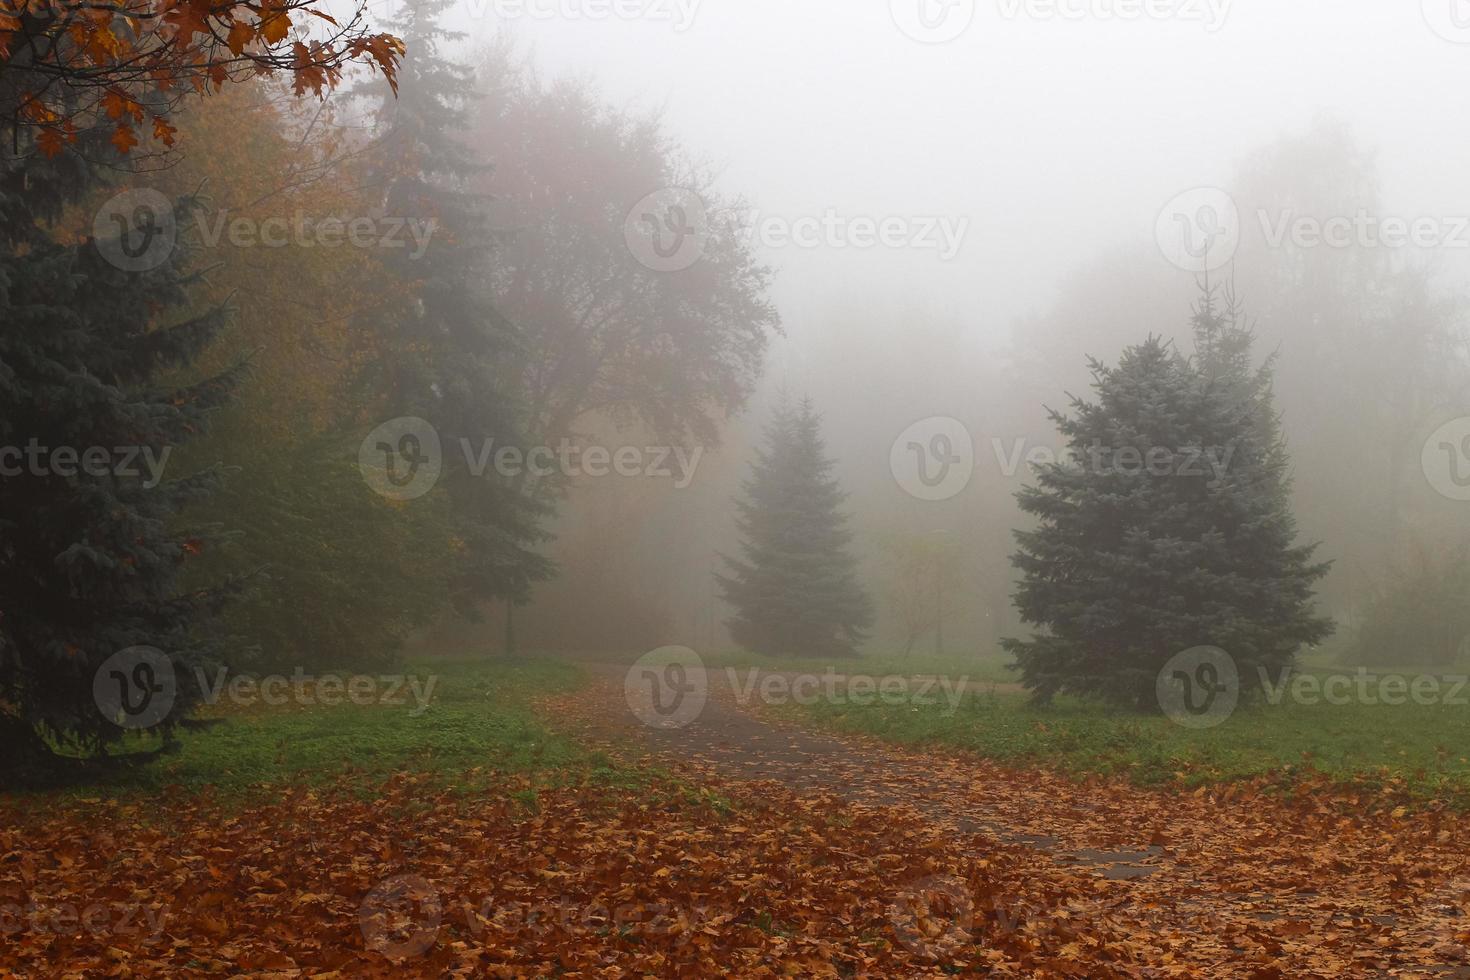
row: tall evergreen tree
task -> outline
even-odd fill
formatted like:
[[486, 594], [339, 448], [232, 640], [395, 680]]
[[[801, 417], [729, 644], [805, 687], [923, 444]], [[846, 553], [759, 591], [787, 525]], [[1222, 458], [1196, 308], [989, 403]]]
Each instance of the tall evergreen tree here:
[[1069, 448], [1068, 458], [1039, 468], [1036, 483], [1017, 493], [1021, 508], [1039, 520], [1036, 529], [1016, 532], [1019, 548], [1011, 561], [1023, 573], [1015, 599], [1025, 622], [1045, 629], [1027, 640], [1007, 639], [1002, 646], [1015, 656], [1025, 684], [1040, 701], [1062, 692], [1099, 697], [1141, 708], [1152, 704], [1158, 672], [1175, 653], [1200, 645], [1218, 646], [1234, 657], [1243, 677], [1254, 681], [1262, 667], [1274, 677], [1293, 661], [1298, 648], [1329, 636], [1332, 623], [1312, 613], [1313, 586], [1330, 567], [1313, 559], [1315, 545], [1300, 546], [1288, 501], [1287, 459], [1270, 395], [1269, 367], [1251, 368], [1251, 336], [1231, 305], [1219, 310], [1208, 288], [1195, 313], [1197, 356], [1188, 361], [1155, 338], [1125, 351], [1116, 368], [1091, 361], [1097, 401], [1072, 400], [1072, 414], [1050, 413]]
[[485, 600], [525, 601], [534, 583], [550, 577], [554, 566], [534, 549], [548, 538], [540, 523], [550, 511], [547, 503], [523, 492], [519, 481], [492, 472], [472, 473], [470, 463], [488, 444], [497, 448], [524, 442], [518, 380], [520, 358], [515, 330], [494, 306], [487, 272], [495, 260], [487, 220], [488, 198], [469, 189], [467, 183], [488, 168], [459, 138], [467, 131], [466, 106], [476, 90], [472, 71], [444, 57], [444, 46], [465, 36], [442, 28], [440, 20], [452, 0], [415, 0], [391, 26], [406, 44], [398, 97], [384, 97], [376, 109], [376, 129], [381, 141], [371, 179], [381, 186], [384, 215], [434, 221], [435, 230], [422, 256], [392, 252], [384, 261], [407, 285], [413, 300], [383, 314], [378, 326], [387, 337], [387, 351], [366, 378], [386, 394], [387, 413], [426, 418], [438, 429], [444, 448], [444, 482], [462, 549], [452, 588], [456, 609], [473, 618]]
[[[102, 754], [124, 735], [126, 719], [107, 710], [112, 683], [119, 701], [148, 714], [147, 724], [168, 738], [199, 696], [193, 668], [217, 655], [200, 626], [231, 590], [227, 581], [214, 588], [180, 586], [182, 564], [212, 546], [211, 532], [181, 523], [180, 512], [215, 488], [220, 472], [212, 468], [176, 478], [157, 464], [202, 430], [212, 409], [226, 399], [241, 369], [203, 378], [185, 378], [182, 373], [225, 323], [226, 310], [190, 303], [200, 276], [187, 270], [188, 249], [181, 243], [161, 250], [143, 271], [117, 257], [142, 255], [171, 218], [181, 229], [188, 202], [180, 202], [174, 215], [151, 214], [153, 224], [122, 222], [113, 237], [77, 242], [58, 235], [48, 221], [101, 180], [81, 159], [107, 159], [100, 133], [82, 134], [77, 154], [46, 161], [29, 146], [0, 162], [0, 379], [0, 691], [0, 768], [29, 768], [55, 761], [57, 753]], [[142, 647], [158, 653], [128, 655]]]
[[839, 507], [846, 496], [830, 473], [833, 466], [820, 431], [820, 418], [808, 398], [795, 407], [782, 401], [766, 431], [766, 446], [758, 452], [752, 475], [743, 485], [745, 499], [737, 502], [742, 558], [725, 558], [730, 574], [716, 574], [724, 596], [737, 612], [727, 624], [735, 641], [749, 650], [769, 655], [852, 656], [874, 620], [871, 600], [857, 579], [855, 558], [848, 551], [851, 535]]
[[1289, 460], [1274, 397], [1274, 372], [1277, 356], [1274, 351], [1259, 366], [1253, 363], [1255, 334], [1245, 317], [1232, 283], [1220, 291], [1206, 280], [1201, 284], [1200, 295], [1191, 318], [1194, 347], [1193, 364], [1205, 384], [1215, 387], [1225, 399], [1250, 407], [1258, 443], [1267, 449], [1266, 467], [1272, 476], [1283, 507], [1290, 501]]

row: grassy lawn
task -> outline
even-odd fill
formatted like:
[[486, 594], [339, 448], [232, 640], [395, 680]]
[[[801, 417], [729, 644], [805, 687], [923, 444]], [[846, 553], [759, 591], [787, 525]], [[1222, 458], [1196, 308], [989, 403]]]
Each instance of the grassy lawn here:
[[951, 654], [939, 655], [915, 652], [909, 655], [867, 655], [854, 658], [829, 659], [821, 658], [774, 658], [739, 652], [708, 655], [703, 659], [708, 667], [722, 669], [726, 667], [747, 668], [804, 673], [822, 673], [829, 669], [838, 674], [884, 676], [933, 676], [967, 677], [973, 682], [1004, 684], [1017, 682], [1019, 675], [1008, 666], [1009, 658], [1002, 655]]
[[[699, 654], [706, 668], [718, 670], [733, 668], [742, 671], [751, 668], [767, 671], [820, 674], [829, 670], [840, 675], [903, 676], [937, 676], [964, 677], [981, 684], [1009, 684], [1018, 681], [1019, 675], [1008, 666], [1010, 658], [1000, 653], [979, 654], [974, 652], [936, 654], [920, 652], [909, 654], [876, 654], [847, 658], [797, 657], [774, 657], [736, 650]], [[571, 659], [613, 663], [631, 663], [644, 653], [640, 652], [623, 654], [589, 654]]]
[[[322, 786], [350, 777], [361, 792], [371, 792], [380, 781], [395, 772], [433, 773], [452, 785], [470, 788], [501, 774], [529, 774], [548, 782], [570, 779], [618, 780], [635, 778], [614, 768], [609, 760], [547, 730], [532, 713], [532, 698], [573, 690], [583, 681], [580, 669], [558, 661], [425, 660], [407, 663], [392, 672], [435, 683], [427, 709], [420, 711], [405, 687], [394, 704], [318, 704], [229, 704], [226, 698], [202, 713], [221, 722], [208, 730], [181, 733], [182, 750], [143, 766], [116, 769], [101, 780], [71, 792], [69, 796], [150, 794], [172, 786], [194, 791], [209, 787], [226, 796], [298, 786]], [[143, 737], [124, 743], [127, 751], [150, 748], [154, 743]]]
[[1164, 717], [1123, 712], [1095, 703], [1065, 698], [1048, 707], [1032, 707], [1024, 694], [969, 693], [952, 714], [945, 705], [828, 703], [784, 706], [782, 713], [838, 731], [865, 734], [912, 746], [934, 745], [970, 751], [1011, 765], [1040, 764], [1078, 773], [1122, 774], [1141, 784], [1175, 783], [1187, 786], [1263, 776], [1289, 781], [1314, 770], [1340, 782], [1403, 789], [1415, 797], [1447, 800], [1460, 808], [1470, 808], [1470, 707], [1441, 704], [1303, 704], [1284, 698], [1280, 704], [1243, 707], [1218, 727], [1201, 731], [1181, 727]]
[[[1261, 777], [1287, 785], [1312, 774], [1371, 789], [1401, 790], [1419, 799], [1437, 799], [1470, 810], [1470, 704], [1420, 704], [1407, 697], [1402, 704], [1302, 702], [1286, 696], [1279, 703], [1242, 707], [1221, 726], [1201, 731], [1182, 727], [1162, 716], [1127, 712], [1075, 698], [1062, 698], [1047, 708], [1036, 707], [1015, 687], [1018, 677], [1002, 654], [867, 656], [851, 659], [775, 658], [740, 652], [701, 655], [707, 668], [821, 674], [829, 669], [841, 675], [901, 676], [932, 675], [969, 679], [970, 685], [957, 711], [950, 712], [940, 690], [928, 694], [937, 704], [885, 703], [879, 698], [773, 705], [768, 708], [802, 724], [877, 737], [900, 744], [961, 749], [1016, 766], [1041, 765], [1075, 773], [1123, 775], [1142, 785], [1174, 784], [1186, 787]], [[1331, 667], [1335, 652], [1322, 649], [1304, 658], [1299, 674], [1320, 681], [1332, 675], [1353, 675], [1354, 668]], [[1440, 691], [1448, 696], [1461, 669], [1395, 667], [1379, 670], [1411, 679], [1420, 675], [1445, 677]], [[637, 656], [604, 657], [605, 662], [629, 662]], [[1455, 697], [1470, 702], [1469, 683]], [[1370, 681], [1366, 690], [1377, 697], [1377, 685]]]
[[[969, 678], [973, 686], [953, 713], [936, 693], [937, 704], [818, 701], [772, 708], [802, 722], [914, 746], [929, 745], [966, 750], [1013, 765], [1046, 765], [1077, 773], [1124, 774], [1138, 783], [1194, 785], [1263, 776], [1289, 781], [1309, 771], [1371, 786], [1394, 784], [1414, 794], [1470, 807], [1470, 707], [1447, 704], [1304, 704], [1293, 701], [1242, 708], [1218, 728], [1199, 731], [1181, 727], [1162, 717], [1121, 712], [1102, 705], [1064, 697], [1048, 708], [1036, 708], [1007, 686], [1016, 679], [1001, 657], [952, 656], [866, 657], [853, 660], [779, 659], [745, 654], [704, 656], [709, 668], [884, 676], [940, 675]], [[475, 788], [512, 773], [546, 784], [587, 780], [630, 785], [644, 778], [544, 727], [531, 708], [533, 698], [575, 690], [583, 681], [583, 669], [562, 659], [536, 658], [517, 661], [440, 659], [411, 661], [397, 672], [423, 682], [434, 679], [433, 697], [425, 711], [405, 691], [397, 704], [227, 705], [205, 711], [222, 722], [208, 730], [182, 733], [182, 751], [137, 768], [122, 768], [65, 796], [151, 795], [167, 789], [211, 790], [225, 797], [350, 782], [356, 792], [372, 794], [383, 779], [397, 772], [430, 773], [452, 787]], [[142, 737], [127, 748], [144, 749], [152, 744]]]

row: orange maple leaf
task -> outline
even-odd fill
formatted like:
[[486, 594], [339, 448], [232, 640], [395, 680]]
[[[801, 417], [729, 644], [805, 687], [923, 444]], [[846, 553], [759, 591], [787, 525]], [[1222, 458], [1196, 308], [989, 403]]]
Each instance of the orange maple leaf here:
[[166, 119], [160, 116], [155, 116], [153, 120], [153, 138], [167, 146], [171, 147], [175, 145], [176, 128], [168, 123]]
[[262, 22], [260, 29], [260, 34], [263, 39], [270, 44], [277, 44], [285, 39], [291, 26], [290, 16], [284, 12], [271, 15]]
[[249, 24], [242, 21], [236, 21], [231, 27], [227, 37], [227, 43], [230, 50], [234, 55], [239, 56], [247, 45], [255, 38], [255, 29]]
[[176, 31], [176, 39], [178, 47], [187, 47], [194, 34], [210, 34], [210, 28], [207, 22], [211, 13], [209, 0], [183, 0], [170, 9], [163, 19]]
[[65, 141], [59, 130], [52, 128], [47, 128], [40, 131], [36, 138], [37, 144], [44, 156], [49, 159], [54, 158], [60, 154], [65, 145]]
[[128, 115], [136, 122], [141, 122], [144, 114], [143, 107], [124, 93], [116, 89], [109, 89], [103, 97], [102, 104], [108, 117], [112, 119], [120, 119]]
[[123, 122], [119, 125], [110, 138], [110, 141], [120, 154], [126, 155], [139, 142], [131, 124]]

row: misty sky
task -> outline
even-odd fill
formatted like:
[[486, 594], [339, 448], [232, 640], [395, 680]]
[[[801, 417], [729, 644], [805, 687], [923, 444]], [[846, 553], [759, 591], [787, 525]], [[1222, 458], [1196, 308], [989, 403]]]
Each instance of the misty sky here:
[[718, 172], [722, 190], [745, 195], [762, 213], [792, 220], [801, 216], [938, 217], [969, 222], [960, 253], [945, 262], [934, 249], [762, 249], [781, 272], [774, 293], [797, 345], [802, 321], [828, 317], [848, 304], [916, 304], [962, 321], [988, 339], [1003, 339], [1018, 314], [1046, 308], [1049, 293], [1068, 272], [1113, 244], [1151, 241], [1158, 210], [1176, 193], [1203, 184], [1227, 185], [1241, 156], [1279, 136], [1303, 130], [1321, 113], [1343, 117], [1378, 155], [1385, 209], [1405, 216], [1470, 214], [1464, 188], [1470, 149], [1470, 48], [1437, 35], [1428, 20], [1450, 21], [1456, 0], [1301, 0], [1156, 0], [1173, 18], [1102, 19], [1085, 12], [1111, 9], [1111, 0], [1070, 0], [1078, 19], [1006, 12], [1013, 0], [981, 1], [967, 30], [950, 43], [922, 44], [901, 31], [887, 0], [639, 0], [650, 13], [640, 18], [551, 16], [553, 11], [578, 9], [575, 0], [527, 0], [540, 16], [516, 15], [510, 0], [464, 0], [452, 22], [481, 40], [508, 26], [549, 76], [581, 75], [594, 79], [610, 102], [663, 109], [670, 134]]
[[[585, 77], [613, 104], [662, 111], [668, 135], [717, 174], [716, 186], [771, 218], [937, 219], [965, 229], [959, 252], [946, 261], [935, 248], [759, 248], [758, 253], [779, 271], [772, 290], [788, 335], [771, 349], [763, 388], [812, 393], [828, 410], [831, 445], [852, 488], [876, 488], [869, 502], [902, 498], [888, 474], [889, 443], [906, 424], [930, 414], [970, 412], [985, 466], [988, 435], [1015, 436], [1015, 424], [973, 412], [950, 363], [931, 371], [910, 342], [917, 314], [946, 330], [959, 329], [972, 349], [955, 362], [1003, 349], [1021, 317], [1046, 312], [1071, 276], [1116, 248], [1182, 279], [1177, 324], [1139, 320], [1137, 336], [1184, 326], [1193, 276], [1170, 265], [1155, 243], [1160, 212], [1181, 192], [1210, 184], [1228, 189], [1245, 158], [1279, 139], [1304, 135], [1322, 116], [1348, 122], [1358, 143], [1377, 156], [1382, 216], [1444, 220], [1469, 214], [1470, 0], [1121, 0], [1059, 0], [1082, 17], [1044, 16], [1045, 0], [979, 0], [968, 28], [948, 43], [924, 44], [904, 32], [921, 2], [942, 13], [951, 0], [617, 0], [650, 12], [642, 17], [552, 15], [578, 9], [577, 0], [462, 0], [447, 23], [472, 35], [463, 55], [508, 29], [546, 77]], [[735, 477], [732, 469], [705, 495], [709, 513], [680, 531], [698, 557], [714, 551]], [[1470, 279], [1470, 234], [1459, 249], [1427, 257], [1459, 285]], [[1058, 388], [1081, 371], [1084, 352], [1116, 357], [1116, 349], [1078, 349], [1055, 368]], [[991, 488], [991, 513], [1004, 513], [1014, 481]], [[1095, 11], [1160, 9], [1172, 16], [1093, 16]], [[702, 575], [678, 579], [703, 597], [710, 588]], [[873, 372], [872, 354], [891, 359], [887, 377]], [[745, 422], [758, 425], [766, 412], [759, 397]], [[541, 15], [509, 16], [522, 2]], [[1244, 212], [1246, 231], [1260, 219]]]

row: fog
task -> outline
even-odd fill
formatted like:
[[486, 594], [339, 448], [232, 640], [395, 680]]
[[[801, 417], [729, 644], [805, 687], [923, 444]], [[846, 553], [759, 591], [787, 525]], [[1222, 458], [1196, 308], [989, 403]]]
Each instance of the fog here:
[[0, 976], [167, 975], [1111, 976], [1470, 975], [1470, 931], [1470, 246], [1470, 0], [125, 0], [0, 0]]
[[[767, 249], [764, 256], [780, 268], [777, 299], [793, 336], [788, 359], [805, 357], [802, 323], [831, 314], [835, 298], [923, 303], [991, 342], [1003, 344], [1017, 316], [1047, 309], [1062, 277], [1108, 249], [1151, 240], [1156, 215], [1172, 195], [1194, 186], [1228, 184], [1242, 156], [1325, 115], [1348, 123], [1377, 161], [1386, 211], [1411, 214], [1464, 210], [1461, 176], [1470, 157], [1470, 140], [1455, 122], [1468, 105], [1466, 48], [1438, 37], [1415, 4], [1302, 2], [1297, 4], [1225, 3], [1213, 15], [1203, 1], [1169, 4], [1179, 15], [1164, 19], [1004, 17], [1002, 3], [976, 4], [973, 24], [946, 44], [920, 44], [901, 32], [887, 3], [697, 3], [686, 30], [652, 12], [641, 19], [515, 16], [495, 18], [487, 0], [482, 18], [463, 8], [461, 29], [482, 41], [507, 28], [533, 50], [545, 73], [591, 78], [612, 103], [661, 109], [670, 134], [717, 171], [719, 183], [765, 213], [794, 218], [834, 211], [845, 216], [945, 215], [970, 221], [962, 252], [950, 263], [904, 250]], [[1099, 0], [1073, 9], [1106, 11], [1113, 4]]]
[[[1353, 470], [1341, 458], [1370, 434], [1330, 429], [1341, 368], [1321, 354], [1322, 328], [1295, 322], [1312, 300], [1278, 286], [1300, 257], [1348, 282], [1365, 261], [1430, 275], [1435, 295], [1451, 303], [1463, 287], [1470, 234], [1456, 234], [1456, 217], [1470, 213], [1463, 189], [1470, 142], [1463, 125], [1470, 88], [1470, 39], [1438, 5], [1351, 3], [974, 4], [932, 5], [940, 30], [964, 29], [943, 44], [917, 41], [913, 4], [707, 2], [688, 5], [458, 4], [451, 18], [466, 56], [506, 37], [544, 80], [579, 79], [609, 105], [660, 117], [663, 134], [728, 197], [741, 199], [754, 254], [775, 271], [770, 290], [785, 332], [771, 343], [760, 388], [707, 453], [693, 487], [656, 498], [638, 534], [613, 532], [601, 573], [569, 573], [540, 591], [528, 615], [528, 643], [728, 645], [710, 572], [734, 542], [730, 504], [777, 391], [814, 398], [855, 519], [855, 544], [872, 579], [883, 578], [882, 534], [952, 531], [972, 566], [950, 642], [985, 650], [1009, 628], [1009, 529], [1022, 523], [1010, 497], [1029, 476], [1015, 452], [1055, 443], [1042, 406], [1065, 407], [1065, 393], [1086, 394], [1088, 354], [1108, 360], [1149, 333], [1185, 337], [1199, 276], [1170, 262], [1159, 242], [1160, 217], [1179, 194], [1201, 187], [1225, 189], [1239, 207], [1240, 250], [1210, 276], [1233, 283], [1259, 333], [1258, 357], [1277, 350], [1277, 396], [1293, 458], [1302, 534], [1336, 562], [1320, 601], [1345, 622], [1404, 542], [1396, 532], [1362, 526], [1371, 510], [1343, 480], [1392, 483], [1375, 444]], [[888, 459], [893, 440], [910, 424], [935, 415], [963, 419], [974, 444], [975, 474], [963, 493], [939, 503], [914, 500], [896, 484]], [[1437, 247], [1271, 247], [1284, 215], [1351, 216], [1364, 207], [1376, 217], [1433, 218], [1447, 242]], [[576, 553], [616, 497], [641, 497], [641, 489], [584, 484], [568, 496], [559, 523], [558, 554]], [[846, 234], [855, 221], [903, 220], [904, 243], [855, 245]], [[650, 607], [629, 636], [610, 626], [628, 603]], [[892, 612], [881, 603], [875, 647], [893, 643]], [[1437, 515], [1459, 528], [1453, 509]]]

